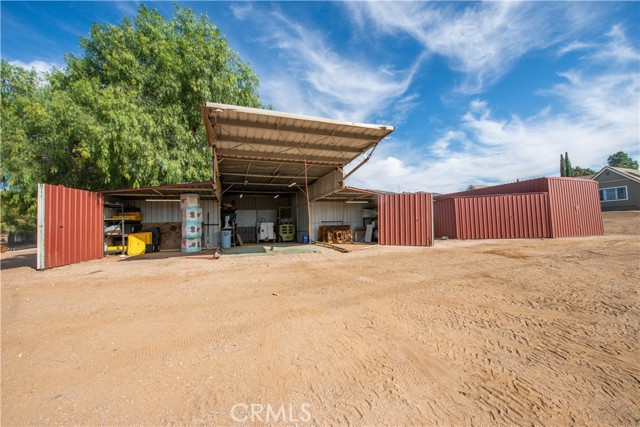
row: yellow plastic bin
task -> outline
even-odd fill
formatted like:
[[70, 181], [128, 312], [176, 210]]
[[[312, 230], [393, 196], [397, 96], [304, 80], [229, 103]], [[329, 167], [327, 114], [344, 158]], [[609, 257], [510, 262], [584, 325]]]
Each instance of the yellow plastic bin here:
[[130, 234], [128, 238], [127, 253], [128, 255], [133, 256], [142, 255], [146, 253], [146, 248], [147, 244], [152, 244], [152, 232], [142, 232]]

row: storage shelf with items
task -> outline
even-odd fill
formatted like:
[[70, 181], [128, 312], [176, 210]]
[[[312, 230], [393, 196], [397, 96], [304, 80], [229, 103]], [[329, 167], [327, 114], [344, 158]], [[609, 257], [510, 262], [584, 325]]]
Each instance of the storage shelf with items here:
[[118, 203], [104, 203], [103, 226], [103, 241], [105, 254], [121, 254], [123, 255], [127, 253], [129, 235], [140, 231], [142, 227], [142, 213], [135, 208], [128, 207]]

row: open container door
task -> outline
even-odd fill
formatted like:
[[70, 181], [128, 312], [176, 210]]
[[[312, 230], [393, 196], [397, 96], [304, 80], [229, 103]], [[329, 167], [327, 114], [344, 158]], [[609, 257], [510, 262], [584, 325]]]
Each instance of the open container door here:
[[70, 188], [59, 185], [38, 184], [37, 231], [37, 269], [40, 270], [101, 258], [103, 254], [103, 194]]

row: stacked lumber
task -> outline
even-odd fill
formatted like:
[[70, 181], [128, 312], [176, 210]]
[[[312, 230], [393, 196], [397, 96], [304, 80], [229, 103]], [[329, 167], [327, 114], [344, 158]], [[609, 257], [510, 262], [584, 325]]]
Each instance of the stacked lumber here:
[[331, 244], [334, 243], [348, 243], [352, 242], [352, 236], [351, 227], [348, 225], [338, 225], [336, 226], [320, 226], [318, 234], [319, 241]]

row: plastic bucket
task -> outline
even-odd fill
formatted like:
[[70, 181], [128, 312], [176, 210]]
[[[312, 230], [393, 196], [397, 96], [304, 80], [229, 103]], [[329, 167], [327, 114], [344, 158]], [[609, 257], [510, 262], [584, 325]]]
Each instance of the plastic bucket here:
[[221, 245], [223, 249], [227, 249], [231, 247], [231, 243], [232, 229], [222, 229], [221, 234]]

